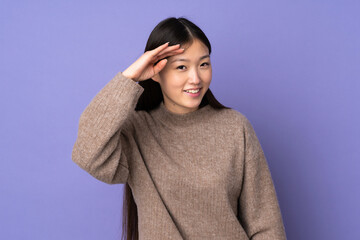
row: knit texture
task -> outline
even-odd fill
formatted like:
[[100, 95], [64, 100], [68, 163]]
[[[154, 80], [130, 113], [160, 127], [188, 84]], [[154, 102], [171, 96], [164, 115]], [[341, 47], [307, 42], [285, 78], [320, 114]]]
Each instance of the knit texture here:
[[82, 113], [80, 117], [77, 138], [72, 151], [72, 160], [79, 166], [100, 181], [110, 184], [129, 183], [137, 206], [138, 214], [139, 240], [179, 239], [196, 240], [201, 239], [242, 240], [285, 240], [286, 236], [281, 213], [272, 179], [265, 156], [251, 123], [243, 114], [233, 109], [215, 109], [208, 105], [188, 114], [177, 114], [168, 110], [162, 101], [157, 108], [150, 111], [135, 111], [136, 104], [144, 89], [139, 84], [118, 72], [96, 95]]

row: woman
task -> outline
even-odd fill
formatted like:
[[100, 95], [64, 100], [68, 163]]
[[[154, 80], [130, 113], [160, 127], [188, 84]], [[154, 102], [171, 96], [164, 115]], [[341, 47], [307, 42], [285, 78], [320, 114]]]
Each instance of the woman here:
[[211, 46], [207, 38], [200, 28], [185, 18], [167, 18], [159, 23], [150, 34], [144, 54], [125, 70], [116, 74], [114, 78], [95, 96], [80, 116], [78, 135], [72, 153], [73, 161], [97, 179], [109, 184], [122, 183], [127, 184], [125, 189], [123, 229], [127, 234], [128, 239], [286, 239], [281, 213], [271, 175], [262, 149], [251, 124], [244, 115], [237, 111], [223, 106], [215, 99], [209, 88], [212, 77], [212, 68], [210, 60]]

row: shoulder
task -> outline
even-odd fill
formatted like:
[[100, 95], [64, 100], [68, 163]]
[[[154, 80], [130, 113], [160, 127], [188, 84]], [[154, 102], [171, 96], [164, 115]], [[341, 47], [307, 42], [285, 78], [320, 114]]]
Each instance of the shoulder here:
[[247, 116], [242, 112], [231, 108], [229, 109], [224, 108], [222, 109], [215, 110], [215, 118], [217, 123], [216, 125], [227, 132], [228, 134], [233, 136], [238, 139], [247, 139], [245, 138], [253, 139], [257, 140], [257, 138], [255, 130], [251, 122]]
[[236, 127], [237, 129], [241, 128], [242, 129], [246, 127], [249, 127], [251, 124], [249, 120], [246, 115], [242, 112], [232, 108], [226, 109], [227, 108], [224, 108], [220, 109], [214, 109], [216, 118], [224, 124], [224, 125]]
[[248, 118], [245, 114], [234, 109], [222, 109], [219, 112], [219, 116], [223, 118], [223, 122], [225, 127], [229, 129], [229, 134], [234, 135], [237, 140], [241, 141], [240, 145], [245, 144], [245, 148], [256, 153], [262, 153], [262, 148], [258, 137], [252, 124]]

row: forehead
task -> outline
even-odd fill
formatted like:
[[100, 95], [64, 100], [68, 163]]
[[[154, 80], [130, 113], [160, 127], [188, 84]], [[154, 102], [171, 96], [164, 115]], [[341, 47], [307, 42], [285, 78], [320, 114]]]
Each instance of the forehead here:
[[179, 59], [193, 61], [199, 60], [202, 57], [206, 55], [209, 55], [209, 51], [206, 45], [204, 44], [199, 40], [196, 39], [190, 44], [181, 45], [181, 47], [185, 49], [183, 53], [172, 56], [169, 57], [169, 62], [173, 62], [179, 60]]
[[203, 42], [198, 39], [193, 39], [193, 41], [189, 43], [182, 44], [181, 47], [184, 48], [185, 48], [185, 52], [184, 52], [185, 54], [187, 50], [190, 51], [190, 50], [192, 51], [196, 50], [200, 51], [204, 51], [208, 52], [208, 48], [207, 47]]

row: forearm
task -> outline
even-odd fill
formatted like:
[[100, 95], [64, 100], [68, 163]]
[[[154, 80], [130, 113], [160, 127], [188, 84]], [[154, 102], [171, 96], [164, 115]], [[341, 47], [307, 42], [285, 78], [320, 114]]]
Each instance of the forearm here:
[[134, 111], [137, 100], [143, 91], [141, 86], [129, 79], [123, 78], [125, 77], [119, 72], [112, 80], [105, 85], [91, 101], [80, 116], [78, 132], [77, 138], [72, 151], [72, 160], [82, 168], [98, 179], [107, 182], [111, 182], [111, 177], [117, 169], [126, 173], [126, 169], [121, 169], [127, 166], [126, 157], [122, 155], [122, 148], [120, 139], [121, 135], [121, 131], [130, 114]]

